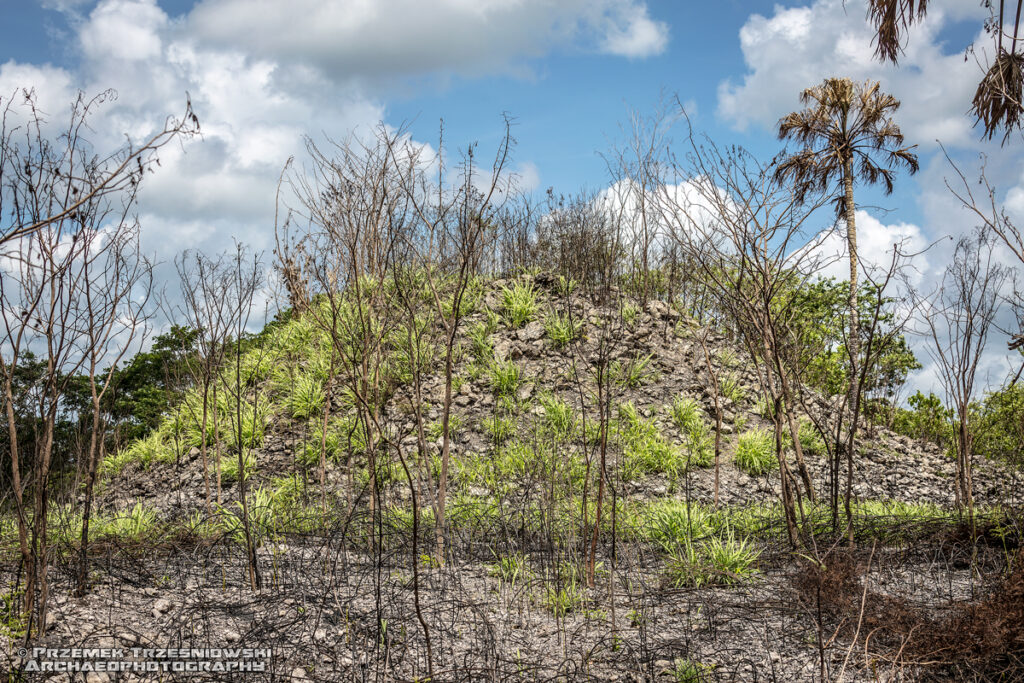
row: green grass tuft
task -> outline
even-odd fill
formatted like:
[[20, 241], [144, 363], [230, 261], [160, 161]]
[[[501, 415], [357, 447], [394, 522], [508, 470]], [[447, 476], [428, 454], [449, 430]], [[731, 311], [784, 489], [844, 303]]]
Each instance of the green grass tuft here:
[[768, 429], [754, 429], [743, 433], [739, 437], [734, 459], [735, 464], [743, 471], [752, 476], [756, 476], [767, 473], [779, 465], [775, 455], [774, 437]]

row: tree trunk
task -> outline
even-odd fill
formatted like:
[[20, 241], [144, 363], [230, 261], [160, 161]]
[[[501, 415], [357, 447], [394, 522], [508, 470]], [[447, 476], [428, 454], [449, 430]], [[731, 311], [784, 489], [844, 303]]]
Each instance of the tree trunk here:
[[858, 302], [858, 257], [854, 199], [853, 192], [853, 174], [852, 159], [848, 158], [844, 163], [845, 215], [849, 256], [849, 295], [848, 299], [849, 325], [847, 344], [849, 363], [847, 403], [851, 413], [849, 431], [846, 442], [847, 478], [844, 505], [847, 517], [848, 531], [852, 536], [852, 508], [851, 504], [852, 492], [853, 464], [856, 436], [859, 384], [860, 329]]

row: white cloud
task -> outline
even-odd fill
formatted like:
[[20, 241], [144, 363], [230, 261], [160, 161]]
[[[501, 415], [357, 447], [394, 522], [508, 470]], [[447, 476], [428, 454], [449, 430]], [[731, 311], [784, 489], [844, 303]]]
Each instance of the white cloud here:
[[879, 80], [884, 90], [896, 96], [903, 104], [897, 119], [909, 143], [929, 147], [938, 139], [948, 145], [972, 145], [978, 137], [966, 112], [981, 74], [973, 60], [964, 61], [963, 45], [946, 46], [939, 41], [940, 30], [952, 20], [966, 17], [978, 23], [979, 44], [983, 44], [980, 18], [988, 15], [974, 2], [972, 9], [950, 0], [930, 3], [927, 20], [913, 27], [898, 67], [881, 63], [873, 57], [873, 32], [861, 7], [838, 0], [817, 0], [808, 7], [783, 8], [777, 5], [772, 16], [751, 15], [740, 31], [740, 43], [748, 70], [740, 82], [729, 80], [720, 84], [718, 92], [718, 113], [743, 130], [752, 124], [771, 129], [782, 115], [799, 107], [798, 94], [804, 89], [832, 76], [845, 76], [858, 80]]
[[669, 37], [666, 24], [651, 20], [643, 0], [443, 0], [427, 3], [416, 0], [293, 0], [285, 4], [276, 0], [203, 0], [188, 17], [188, 27], [203, 43], [265, 55], [281, 62], [312, 64], [336, 80], [400, 77], [437, 72], [472, 74], [507, 69], [518, 60], [540, 56], [556, 49], [579, 46], [626, 57], [645, 57], [664, 51]]
[[[928, 268], [928, 255], [924, 251], [928, 245], [921, 228], [913, 224], [902, 222], [886, 224], [863, 210], [857, 210], [855, 215], [857, 231], [857, 250], [862, 270], [873, 277], [881, 276], [890, 269], [894, 255], [894, 247], [898, 247], [900, 256], [899, 263], [907, 263], [913, 254], [912, 269], [905, 273], [912, 283], [919, 284]], [[817, 247], [817, 252], [826, 265], [821, 273], [822, 277], [833, 277], [839, 280], [849, 280], [848, 247], [845, 226], [840, 224], [836, 230], [830, 232]]]

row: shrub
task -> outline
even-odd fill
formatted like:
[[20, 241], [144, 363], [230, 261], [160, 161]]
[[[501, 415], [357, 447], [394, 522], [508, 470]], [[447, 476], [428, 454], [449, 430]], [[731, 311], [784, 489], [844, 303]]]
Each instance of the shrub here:
[[536, 291], [531, 281], [525, 283], [516, 283], [512, 289], [503, 288], [503, 309], [506, 322], [512, 329], [516, 329], [535, 319], [538, 307]]
[[755, 429], [743, 433], [739, 437], [734, 459], [737, 466], [743, 471], [752, 476], [760, 475], [768, 472], [777, 467], [778, 463], [775, 456], [775, 450], [774, 439], [770, 431], [766, 429]]

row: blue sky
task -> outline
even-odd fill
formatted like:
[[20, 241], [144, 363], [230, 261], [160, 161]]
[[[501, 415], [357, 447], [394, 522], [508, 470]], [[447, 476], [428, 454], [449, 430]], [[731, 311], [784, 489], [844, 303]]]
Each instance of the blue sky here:
[[[235, 236], [264, 249], [272, 244], [273, 188], [285, 159], [301, 152], [301, 135], [340, 137], [382, 121], [392, 126], [406, 124], [415, 140], [434, 143], [441, 117], [450, 147], [477, 141], [485, 154], [499, 140], [503, 112], [515, 118], [515, 168], [534, 191], [600, 190], [610, 182], [601, 153], [609, 151], [631, 110], [649, 115], [663, 96], [685, 101], [696, 127], [722, 144], [742, 144], [766, 159], [781, 149], [772, 129], [780, 116], [798, 106], [798, 91], [834, 74], [876, 80], [905, 103], [897, 118], [909, 142], [918, 144], [922, 170], [915, 178], [900, 176], [893, 197], [858, 188], [861, 229], [869, 258], [881, 259], [893, 241], [904, 237], [917, 247], [972, 229], [970, 220], [950, 199], [942, 181], [950, 172], [935, 140], [940, 139], [955, 160], [973, 173], [982, 152], [1010, 210], [1024, 216], [1024, 159], [1019, 138], [1004, 146], [981, 142], [966, 113], [980, 73], [977, 62], [964, 59], [964, 48], [979, 36], [985, 13], [976, 1], [932, 0], [928, 21], [914, 30], [899, 68], [874, 61], [863, 0], [746, 1], [618, 0], [161, 0], [0, 0], [0, 99], [22, 87], [35, 87], [45, 109], [58, 119], [76, 90], [117, 89], [120, 98], [93, 123], [98, 145], [117, 146], [125, 134], [140, 138], [180, 110], [188, 90], [204, 128], [204, 138], [167, 153], [163, 167], [145, 186], [139, 209], [147, 248], [166, 261], [182, 248], [221, 249]], [[952, 247], [942, 242], [916, 263], [920, 287], [936, 282]], [[1008, 361], [994, 353], [990, 362], [993, 374]]]

